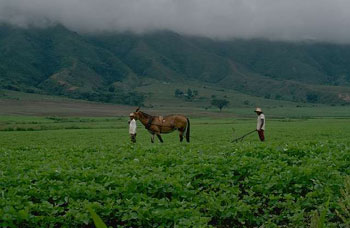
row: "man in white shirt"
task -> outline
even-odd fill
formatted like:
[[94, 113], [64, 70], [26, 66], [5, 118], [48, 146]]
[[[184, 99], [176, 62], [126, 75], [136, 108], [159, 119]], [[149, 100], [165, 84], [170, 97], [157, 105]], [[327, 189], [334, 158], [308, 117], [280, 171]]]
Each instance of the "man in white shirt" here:
[[263, 113], [261, 108], [256, 108], [255, 112], [256, 112], [258, 116], [257, 121], [257, 126], [256, 131], [258, 132], [259, 138], [262, 141], [266, 140], [265, 139], [264, 135], [265, 127], [265, 123], [266, 123], [264, 114]]
[[136, 129], [137, 127], [135, 118], [134, 113], [130, 113], [129, 128], [129, 133], [131, 138], [131, 142], [136, 143]]

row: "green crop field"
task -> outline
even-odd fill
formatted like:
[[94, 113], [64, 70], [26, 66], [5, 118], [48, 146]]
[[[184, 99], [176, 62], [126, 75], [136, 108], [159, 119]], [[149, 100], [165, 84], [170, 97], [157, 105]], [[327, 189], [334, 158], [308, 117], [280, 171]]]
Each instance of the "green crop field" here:
[[268, 119], [266, 135], [267, 141], [260, 143], [256, 134], [248, 136], [243, 142], [231, 144], [231, 140], [255, 128], [255, 118], [191, 118], [191, 144], [179, 143], [177, 133], [164, 135], [165, 144], [151, 144], [148, 132], [138, 123], [137, 143], [133, 145], [129, 141], [126, 118], [102, 118], [14, 117], [2, 116], [0, 120], [0, 227], [93, 227], [93, 220], [87, 208], [91, 207], [108, 226], [119, 227], [349, 227], [350, 185], [349, 177], [350, 173], [350, 118], [286, 119]]

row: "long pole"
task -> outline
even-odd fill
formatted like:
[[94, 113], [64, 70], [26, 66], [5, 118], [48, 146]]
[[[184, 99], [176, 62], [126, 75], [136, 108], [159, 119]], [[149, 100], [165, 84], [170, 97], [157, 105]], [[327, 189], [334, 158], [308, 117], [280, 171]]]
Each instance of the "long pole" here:
[[247, 136], [251, 134], [257, 130], [252, 130], [254, 131], [249, 132], [242, 136], [233, 140], [232, 141], [232, 142], [236, 142], [241, 141]]

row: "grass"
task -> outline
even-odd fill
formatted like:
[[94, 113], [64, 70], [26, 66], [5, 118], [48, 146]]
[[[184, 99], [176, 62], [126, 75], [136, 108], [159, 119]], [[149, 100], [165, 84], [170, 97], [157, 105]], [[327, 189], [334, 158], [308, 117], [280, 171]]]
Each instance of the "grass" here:
[[[34, 131], [0, 131], [0, 225], [4, 227], [51, 227], [55, 226], [76, 227], [91, 227], [94, 221], [86, 208], [91, 207], [108, 226], [131, 227], [255, 227], [259, 226], [272, 227], [308, 227], [315, 212], [319, 209], [324, 227], [338, 227], [345, 223], [335, 211], [342, 211], [339, 201], [343, 196], [341, 190], [344, 186], [345, 177], [349, 175], [350, 157], [350, 118], [294, 119], [267, 119], [266, 143], [259, 142], [256, 134], [249, 136], [241, 143], [231, 144], [231, 140], [255, 128], [255, 118], [191, 118], [191, 144], [180, 144], [176, 133], [164, 135], [164, 144], [156, 143], [151, 145], [149, 133], [139, 124], [137, 140], [137, 144], [133, 145], [129, 141], [126, 118], [114, 118], [0, 117], [0, 124], [16, 126], [55, 126], [55, 130], [41, 129]], [[71, 124], [76, 124], [77, 129], [66, 129]], [[328, 201], [327, 210], [322, 210]]]
[[6, 116], [1, 118], [3, 119], [0, 122], [0, 131], [33, 131], [48, 130], [71, 129], [98, 129], [125, 128], [125, 123], [122, 124], [121, 120], [126, 118], [118, 117], [103, 117], [98, 118], [82, 117], [28, 117], [23, 117]]
[[[254, 96], [242, 93], [236, 90], [230, 89], [225, 89], [208, 84], [191, 81], [187, 82], [185, 88], [183, 82], [179, 83], [160, 82], [154, 80], [150, 80], [145, 85], [137, 88], [138, 91], [147, 94], [145, 105], [153, 110], [188, 113], [194, 116], [210, 116], [215, 117], [222, 116], [226, 117], [232, 115], [241, 117], [254, 116], [253, 110], [257, 107], [262, 107], [266, 113], [270, 116], [281, 118], [303, 118], [326, 117], [350, 117], [350, 107], [347, 105], [340, 105], [334, 106], [322, 104], [317, 104], [297, 102], [292, 102], [284, 100], [266, 99], [263, 97]], [[197, 90], [199, 94], [192, 102], [186, 101], [186, 99], [174, 97], [174, 93], [177, 88], [185, 92], [189, 88], [193, 90]], [[219, 112], [219, 109], [211, 106], [210, 103], [213, 95], [220, 99], [224, 98], [230, 102], [228, 108], [224, 108], [222, 112]]]
[[[227, 118], [232, 117], [238, 118], [245, 117], [253, 118], [255, 107], [262, 107], [264, 111], [269, 117], [280, 118], [298, 118], [339, 117], [350, 118], [350, 105], [342, 105], [333, 106], [320, 104], [298, 103], [280, 100], [265, 99], [260, 97], [256, 97], [243, 94], [234, 90], [229, 90], [207, 85], [203, 85], [193, 82], [189, 82], [187, 88], [182, 88], [184, 84], [168, 83], [162, 83], [155, 81], [151, 81], [143, 86], [138, 87], [137, 91], [147, 94], [145, 105], [142, 109], [155, 115], [165, 115], [171, 113], [180, 113], [195, 117]], [[127, 116], [130, 112], [134, 111], [136, 107], [112, 104], [107, 104], [70, 99], [63, 97], [52, 96], [9, 91], [5, 91], [6, 97], [1, 97], [0, 102], [2, 106], [0, 110], [0, 116], [7, 116], [35, 116], [98, 117], [106, 117]], [[179, 88], [185, 91], [189, 88], [193, 90], [198, 90], [199, 96], [192, 101], [186, 101], [182, 98], [175, 98], [174, 91]], [[219, 109], [210, 106], [211, 95], [215, 95], [218, 98], [224, 98], [230, 101], [229, 106], [220, 112]]]
[[[175, 104], [180, 107], [200, 107], [202, 108], [210, 106], [210, 102], [212, 95], [216, 96], [218, 98], [224, 98], [230, 101], [230, 107], [234, 107], [245, 108], [258, 106], [262, 104], [268, 107], [281, 107], [279, 106], [295, 107], [296, 105], [313, 106], [310, 105], [280, 100], [266, 99], [259, 97], [244, 94], [235, 90], [225, 89], [208, 84], [200, 83], [192, 81], [186, 83], [184, 88], [184, 83], [161, 83], [157, 81], [149, 80], [151, 81], [144, 86], [137, 88], [138, 91], [143, 92], [150, 95], [146, 101], [146, 106], [153, 106], [156, 108], [159, 106], [163, 107], [166, 106], [171, 106], [168, 104]], [[185, 102], [184, 103], [185, 99], [177, 98], [174, 95], [175, 90], [180, 89], [185, 93], [189, 87], [192, 90], [197, 90], [199, 94], [194, 100], [196, 102]]]

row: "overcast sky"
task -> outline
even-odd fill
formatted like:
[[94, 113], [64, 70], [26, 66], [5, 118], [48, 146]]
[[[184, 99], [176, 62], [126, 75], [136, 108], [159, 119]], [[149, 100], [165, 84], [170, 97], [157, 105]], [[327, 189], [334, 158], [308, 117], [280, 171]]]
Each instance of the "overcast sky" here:
[[59, 23], [75, 31], [80, 32], [125, 31], [144, 32], [163, 29], [172, 30], [182, 34], [206, 36], [216, 38], [266, 38], [274, 40], [314, 40], [350, 43], [350, 0], [0, 0], [0, 22], [23, 26], [33, 25], [38, 26], [46, 26]]

